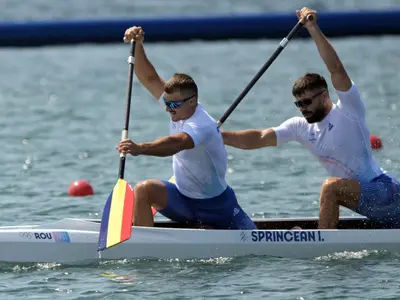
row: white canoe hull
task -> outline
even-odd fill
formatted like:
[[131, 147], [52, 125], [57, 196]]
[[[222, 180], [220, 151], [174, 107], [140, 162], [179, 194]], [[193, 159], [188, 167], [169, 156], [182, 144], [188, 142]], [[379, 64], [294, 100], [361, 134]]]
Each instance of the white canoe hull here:
[[[222, 230], [171, 228], [165, 226], [152, 228], [133, 227], [131, 239], [123, 243], [102, 252], [101, 259], [111, 260], [155, 258], [160, 259], [194, 259], [256, 255], [295, 258], [312, 258], [345, 251], [380, 250], [385, 250], [389, 252], [400, 252], [400, 229], [351, 229], [329, 230], [273, 230], [269, 229], [255, 230]], [[48, 262], [71, 263], [98, 260], [100, 256], [97, 252], [98, 235], [100, 224], [92, 220], [65, 219], [57, 222], [42, 225], [32, 226], [0, 227], [0, 262]]]

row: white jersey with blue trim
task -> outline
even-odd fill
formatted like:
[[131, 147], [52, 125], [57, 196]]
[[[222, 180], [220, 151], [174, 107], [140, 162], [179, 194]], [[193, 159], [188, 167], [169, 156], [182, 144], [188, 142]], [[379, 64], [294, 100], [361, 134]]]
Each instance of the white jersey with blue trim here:
[[225, 179], [227, 166], [227, 156], [222, 137], [216, 122], [205, 110], [201, 104], [198, 104], [194, 114], [186, 120], [174, 122], [170, 120], [170, 136], [180, 132], [185, 132], [194, 140], [195, 147], [191, 149], [181, 151], [173, 156], [173, 174], [175, 177], [175, 183], [179, 191], [184, 195], [191, 198], [199, 199], [203, 199], [215, 197], [223, 193], [228, 186]]
[[372, 154], [372, 150], [370, 144], [370, 133], [367, 127], [365, 117], [365, 107], [356, 86], [352, 81], [352, 86], [347, 92], [336, 91], [339, 97], [337, 104], [334, 104], [330, 112], [321, 122], [310, 124], [302, 117], [294, 117], [284, 122], [278, 127], [273, 128], [276, 134], [278, 145], [291, 141], [296, 141], [307, 147], [316, 158], [324, 165], [330, 176], [335, 177], [355, 179], [362, 183], [369, 182], [380, 175], [384, 172], [378, 164]]

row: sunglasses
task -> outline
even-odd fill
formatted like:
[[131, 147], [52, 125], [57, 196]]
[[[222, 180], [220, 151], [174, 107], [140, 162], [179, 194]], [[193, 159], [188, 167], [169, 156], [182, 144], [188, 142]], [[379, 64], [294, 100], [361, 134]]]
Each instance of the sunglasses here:
[[296, 107], [301, 108], [309, 106], [315, 98], [327, 90], [323, 90], [308, 98], [305, 98], [301, 100], [295, 101], [294, 103]]
[[166, 106], [170, 108], [170, 109], [174, 109], [178, 108], [187, 101], [197, 95], [195, 94], [194, 94], [189, 97], [186, 98], [179, 101], [171, 101], [167, 100], [164, 96], [162, 98]]

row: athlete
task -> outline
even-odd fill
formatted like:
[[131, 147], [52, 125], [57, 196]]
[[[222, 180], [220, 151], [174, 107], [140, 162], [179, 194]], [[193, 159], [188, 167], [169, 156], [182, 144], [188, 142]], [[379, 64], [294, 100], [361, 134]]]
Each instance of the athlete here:
[[154, 222], [151, 207], [155, 208], [164, 216], [178, 222], [186, 222], [196, 226], [220, 229], [256, 229], [256, 226], [238, 204], [234, 191], [226, 182], [227, 157], [222, 137], [216, 122], [198, 101], [198, 89], [196, 84], [190, 76], [185, 74], [175, 74], [166, 82], [160, 77], [146, 56], [143, 45], [144, 37], [144, 30], [140, 27], [132, 27], [126, 30], [124, 37], [125, 41], [136, 41], [135, 58], [135, 72], [140, 81], [156, 99], [165, 105], [165, 109], [170, 115], [170, 136], [163, 137], [147, 143], [136, 143], [128, 139], [121, 142], [117, 147], [118, 152], [129, 153], [134, 156], [145, 155], [164, 157], [173, 155], [173, 174], [175, 178], [175, 183], [167, 181], [151, 179], [139, 183], [134, 187], [135, 199], [135, 206], [133, 220], [133, 224], [137, 226], [153, 226]]
[[[330, 74], [332, 83], [339, 98], [336, 104], [333, 103], [328, 92], [327, 82], [320, 74], [308, 73], [294, 82], [292, 93], [295, 98], [295, 106], [299, 109], [303, 116], [290, 118], [277, 127], [261, 130], [252, 129], [240, 131], [223, 131], [224, 144], [243, 149], [255, 149], [270, 146], [277, 146], [292, 141], [297, 141], [311, 151], [326, 169], [331, 177], [324, 181], [320, 193], [320, 204], [319, 229], [332, 229], [337, 227], [339, 216], [339, 206], [344, 206], [375, 221], [394, 227], [400, 227], [400, 183], [397, 179], [383, 171], [373, 157], [369, 139], [370, 134], [366, 122], [366, 114], [365, 107], [355, 84], [349, 77], [334, 48], [321, 31], [317, 24], [317, 12], [308, 8], [304, 8], [297, 12], [297, 16], [304, 24], [313, 39], [322, 58]], [[307, 14], [313, 14], [314, 20], [306, 21]]]

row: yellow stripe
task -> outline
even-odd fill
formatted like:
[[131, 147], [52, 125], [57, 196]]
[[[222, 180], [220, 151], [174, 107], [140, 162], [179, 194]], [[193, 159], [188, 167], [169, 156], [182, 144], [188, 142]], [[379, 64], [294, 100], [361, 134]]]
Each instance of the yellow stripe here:
[[111, 204], [110, 211], [108, 227], [107, 240], [106, 247], [112, 246], [120, 242], [122, 225], [123, 213], [125, 197], [125, 192], [127, 183], [122, 179], [118, 179], [117, 183], [114, 187], [113, 192]]
[[173, 175], [169, 180], [169, 182], [174, 183], [175, 183], [175, 179]]

